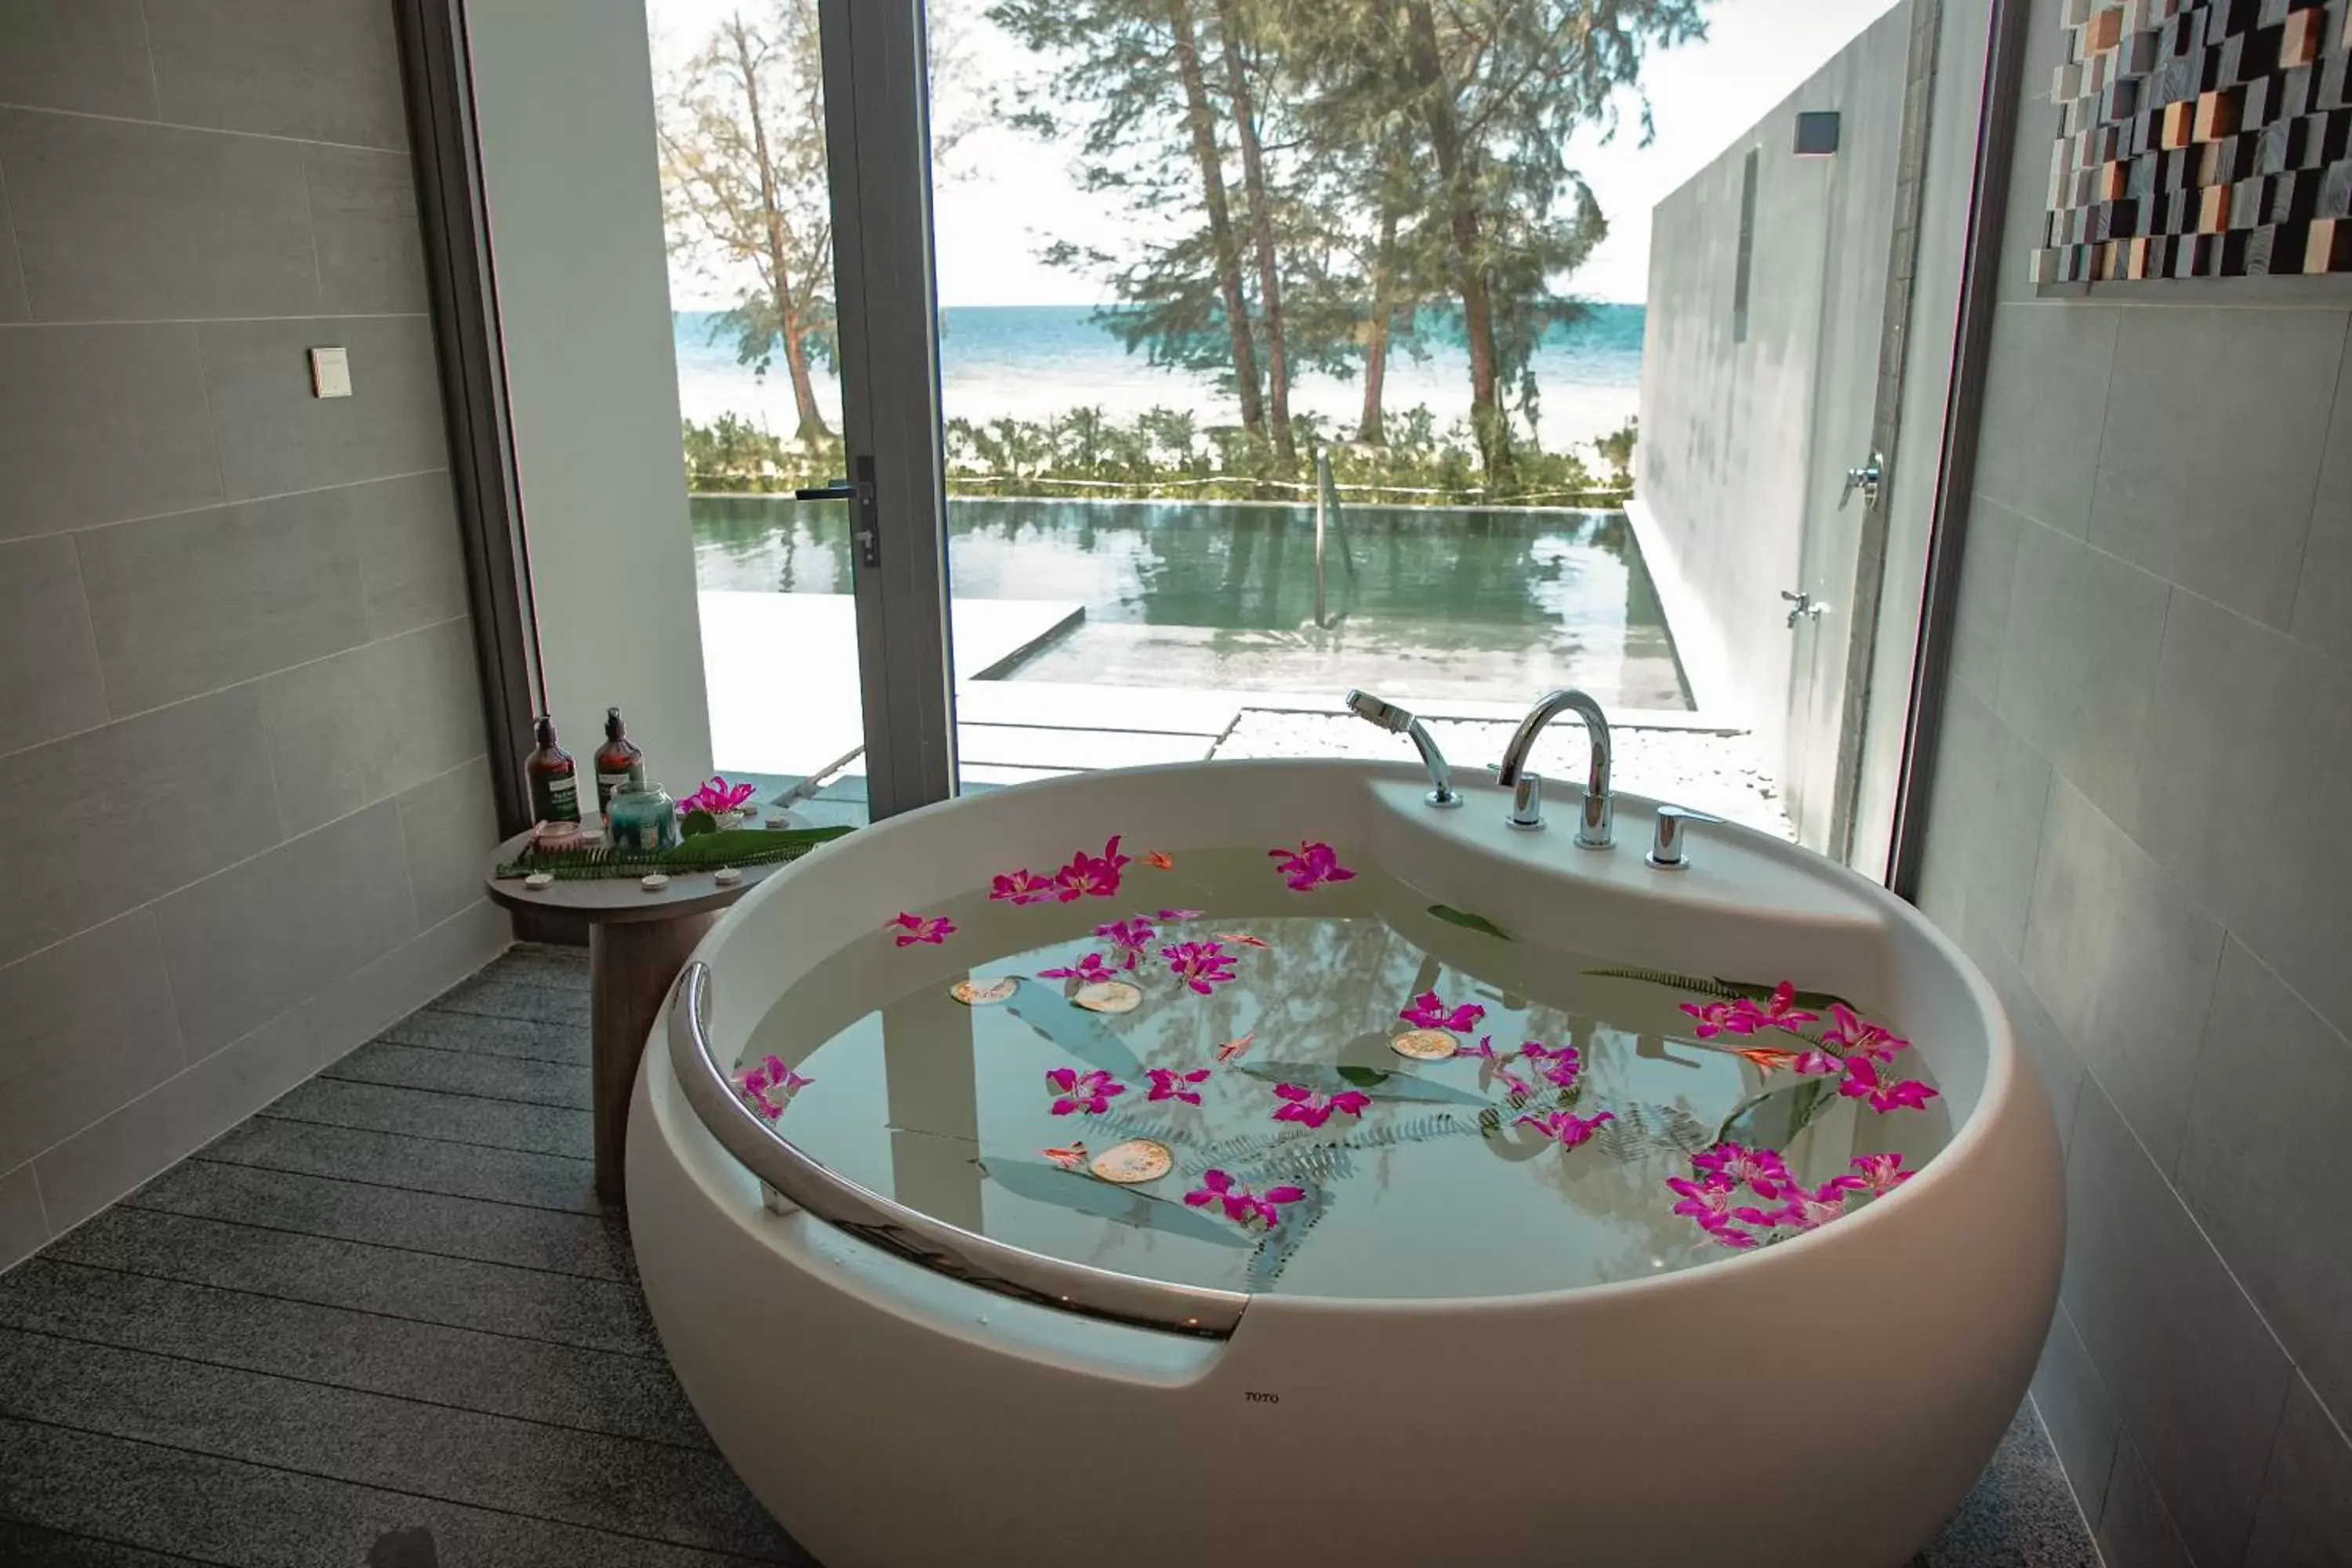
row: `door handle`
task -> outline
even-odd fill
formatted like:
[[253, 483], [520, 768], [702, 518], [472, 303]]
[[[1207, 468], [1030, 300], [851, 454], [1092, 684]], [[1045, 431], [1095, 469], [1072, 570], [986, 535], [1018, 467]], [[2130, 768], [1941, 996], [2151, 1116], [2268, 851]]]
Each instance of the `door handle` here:
[[1814, 601], [1807, 592], [1782, 590], [1780, 598], [1791, 605], [1787, 616], [1787, 625], [1791, 630], [1796, 627], [1801, 618], [1817, 620], [1830, 608], [1826, 604]]
[[1885, 459], [1883, 454], [1874, 453], [1865, 465], [1846, 469], [1838, 507], [1843, 510], [1858, 490], [1862, 493], [1866, 510], [1875, 507], [1879, 498], [1883, 479]]
[[850, 500], [856, 506], [856, 528], [853, 534], [861, 564], [869, 568], [880, 566], [879, 536], [876, 520], [875, 459], [863, 454], [855, 460], [856, 481], [846, 479], [835, 479], [824, 486], [794, 489], [793, 495], [796, 501], [835, 500]]

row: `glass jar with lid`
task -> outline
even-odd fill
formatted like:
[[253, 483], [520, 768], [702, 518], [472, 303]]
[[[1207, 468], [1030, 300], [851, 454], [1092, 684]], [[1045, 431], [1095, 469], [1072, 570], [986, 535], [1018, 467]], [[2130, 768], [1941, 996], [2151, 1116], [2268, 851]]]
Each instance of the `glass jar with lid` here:
[[608, 805], [606, 826], [607, 843], [617, 852], [657, 853], [676, 847], [682, 841], [676, 802], [658, 782], [627, 784], [614, 794]]

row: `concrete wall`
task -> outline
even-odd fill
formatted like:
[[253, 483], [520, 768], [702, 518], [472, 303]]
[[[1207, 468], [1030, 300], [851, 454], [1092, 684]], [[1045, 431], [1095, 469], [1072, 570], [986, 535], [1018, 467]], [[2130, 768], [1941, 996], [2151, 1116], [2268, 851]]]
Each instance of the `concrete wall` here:
[[2046, 94], [2062, 49], [2059, 0], [2034, 0], [1981, 438], [1969, 520], [1955, 669], [1931, 810], [1922, 904], [1986, 969], [2040, 1059], [2068, 1139], [2069, 1238], [2062, 1305], [2034, 1394], [2112, 1568], [2344, 1563], [2352, 1543], [2352, 1276], [2341, 1152], [2352, 1099], [2352, 836], [2342, 829], [2344, 782], [2352, 771], [2352, 295], [2328, 279], [2183, 283], [2039, 299], [2026, 281], [2056, 118]]
[[642, 0], [467, 0], [467, 20], [511, 413], [546, 687], [566, 745], [584, 760], [599, 742], [605, 707], [621, 704], [654, 775], [682, 794], [711, 772], [711, 752], [680, 435], [646, 16]]
[[[1842, 471], [1866, 456], [1874, 403], [1910, 38], [1909, 0], [1894, 7], [1714, 163], [1658, 205], [1654, 221], [1639, 457], [1643, 544], [1675, 612], [1677, 641], [1692, 643], [1702, 704], [1754, 727], [1768, 759], [1785, 753], [1794, 656], [1810, 658], [1813, 640], [1843, 647], [1843, 622], [1832, 617], [1792, 637], [1780, 595], [1804, 580], [1803, 534], [1809, 520], [1833, 519]], [[1747, 341], [1735, 341], [1734, 306], [1744, 160], [1750, 147], [1760, 151]], [[1792, 154], [1796, 114], [1811, 109], [1842, 112], [1842, 152], [1831, 159]], [[1800, 828], [1810, 844], [1826, 838], [1829, 790], [1816, 790]], [[1824, 597], [1841, 611], [1852, 595], [1834, 586]], [[1829, 575], [1851, 587], [1851, 559]], [[1842, 691], [1842, 661], [1823, 660], [1837, 679]]]
[[[415, 207], [391, 6], [384, 0], [8, 0], [0, 5], [0, 747], [14, 804], [0, 911], [0, 1267], [79, 1222], [488, 960], [507, 942], [506, 920], [482, 900], [478, 858], [494, 834], [482, 720]], [[355, 395], [313, 399], [306, 348], [347, 346]]]

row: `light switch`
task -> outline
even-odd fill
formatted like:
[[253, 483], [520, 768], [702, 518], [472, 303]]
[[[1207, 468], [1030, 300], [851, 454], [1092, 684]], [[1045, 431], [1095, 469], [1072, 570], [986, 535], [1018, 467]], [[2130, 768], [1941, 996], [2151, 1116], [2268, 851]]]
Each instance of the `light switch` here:
[[309, 352], [315, 396], [319, 398], [349, 397], [352, 393], [347, 350], [341, 346], [312, 347]]

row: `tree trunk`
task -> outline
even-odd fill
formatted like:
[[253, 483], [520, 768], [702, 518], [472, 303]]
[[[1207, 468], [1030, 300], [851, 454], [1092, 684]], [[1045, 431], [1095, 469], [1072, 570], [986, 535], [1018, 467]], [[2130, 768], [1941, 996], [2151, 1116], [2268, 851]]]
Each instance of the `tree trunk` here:
[[1379, 241], [1374, 261], [1370, 319], [1364, 341], [1363, 401], [1357, 438], [1363, 445], [1385, 445], [1383, 405], [1386, 360], [1390, 350], [1391, 320], [1395, 310], [1395, 251], [1398, 214], [1394, 205], [1384, 201]]
[[796, 440], [805, 444], [826, 437], [831, 435], [816, 405], [805, 345], [805, 329], [796, 310], [788, 310], [783, 318], [782, 331], [788, 373], [794, 400], [797, 420]]
[[1189, 0], [1168, 0], [1168, 10], [1179, 74], [1184, 90], [1193, 149], [1202, 179], [1204, 209], [1209, 221], [1232, 353], [1244, 429], [1262, 439], [1265, 437], [1265, 415], [1246, 302], [1243, 288], [1239, 247], [1231, 219], [1213, 109], [1209, 100]]
[[1430, 0], [1407, 0], [1410, 58], [1445, 207], [1470, 364], [1473, 424], [1490, 488], [1507, 478], [1511, 466], [1508, 425], [1499, 397], [1499, 365], [1489, 284], [1479, 260], [1480, 224], [1470, 186], [1454, 101], [1444, 76]]
[[747, 30], [739, 18], [728, 25], [739, 64], [752, 134], [760, 183], [761, 212], [765, 246], [764, 265], [771, 308], [775, 314], [777, 337], [781, 338], [794, 398], [797, 421], [796, 441], [804, 444], [831, 436], [816, 404], [807, 362], [804, 335], [792, 302], [792, 276], [785, 248], [782, 216], [761, 97], [759, 80]]
[[1260, 288], [1259, 307], [1266, 341], [1268, 388], [1272, 435], [1276, 452], [1286, 463], [1296, 462], [1297, 453], [1291, 433], [1286, 353], [1273, 217], [1253, 94], [1242, 52], [1238, 0], [1218, 0], [1223, 55], [1240, 148]]

